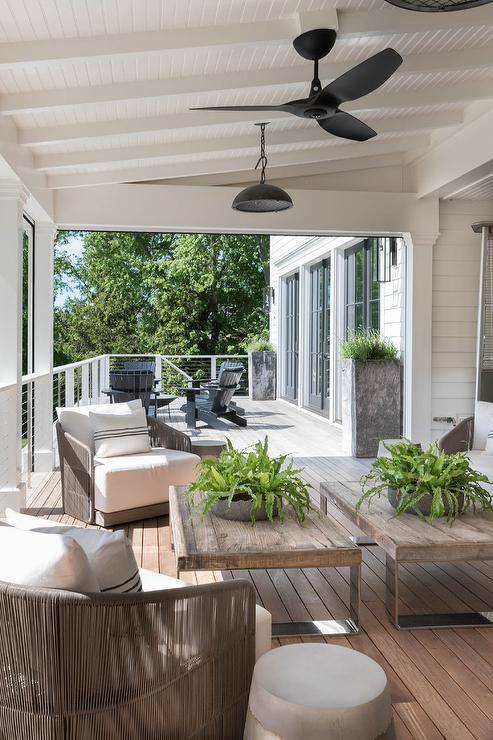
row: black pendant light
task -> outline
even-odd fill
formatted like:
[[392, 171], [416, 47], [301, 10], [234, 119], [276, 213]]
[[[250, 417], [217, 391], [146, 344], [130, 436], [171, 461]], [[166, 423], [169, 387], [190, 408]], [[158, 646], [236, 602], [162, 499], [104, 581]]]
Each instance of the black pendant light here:
[[260, 156], [255, 167], [256, 170], [261, 165], [261, 170], [260, 183], [249, 186], [240, 192], [235, 198], [232, 204], [232, 208], [239, 211], [255, 213], [274, 212], [285, 210], [293, 207], [293, 202], [288, 193], [279, 187], [269, 184], [265, 182], [265, 172], [268, 160], [265, 151], [265, 127], [268, 123], [265, 122], [254, 125], [260, 126]]
[[407, 10], [426, 12], [447, 12], [463, 10], [487, 4], [493, 1], [493, 0], [386, 0], [391, 4]]

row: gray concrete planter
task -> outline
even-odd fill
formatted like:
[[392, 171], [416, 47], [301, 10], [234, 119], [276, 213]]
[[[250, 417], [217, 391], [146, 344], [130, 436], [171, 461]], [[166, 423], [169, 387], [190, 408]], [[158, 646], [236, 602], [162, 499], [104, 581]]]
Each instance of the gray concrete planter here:
[[346, 452], [356, 457], [373, 457], [377, 455], [379, 441], [383, 439], [398, 439], [401, 435], [401, 366], [399, 360], [373, 360], [366, 362], [351, 360], [342, 360], [342, 409], [343, 445]]
[[263, 352], [250, 352], [249, 355], [250, 360], [249, 365], [249, 394], [252, 400], [276, 400], [276, 373], [277, 357], [276, 352], [270, 351]]

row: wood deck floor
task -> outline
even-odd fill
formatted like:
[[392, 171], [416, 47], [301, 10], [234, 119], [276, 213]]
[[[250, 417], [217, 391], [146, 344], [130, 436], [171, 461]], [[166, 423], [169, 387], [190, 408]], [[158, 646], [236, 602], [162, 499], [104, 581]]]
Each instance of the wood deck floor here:
[[[362, 628], [358, 636], [325, 638], [327, 642], [348, 646], [368, 654], [380, 663], [387, 673], [393, 701], [397, 740], [413, 738], [428, 740], [443, 737], [458, 740], [493, 740], [493, 628], [398, 631], [388, 622], [385, 610], [385, 565], [383, 551], [377, 547], [364, 547], [363, 552]], [[303, 470], [304, 478], [316, 488], [321, 480], [357, 480], [367, 468], [368, 462], [342, 456], [340, 430], [283, 402], [246, 402], [248, 428], [238, 429], [227, 425], [221, 430], [202, 429], [196, 434], [213, 438], [229, 436], [236, 446], [243, 447], [268, 434], [272, 453], [290, 453]], [[271, 611], [274, 621], [338, 618], [347, 614], [348, 569], [267, 570], [185, 574], [194, 583], [233, 578], [247, 578], [254, 584], [259, 602]], [[493, 562], [409, 565], [402, 567], [402, 599], [408, 610], [441, 611], [493, 610]], [[172, 575], [174, 569], [168, 519], [164, 517], [131, 524], [126, 528], [140, 566]], [[29, 493], [28, 513], [66, 522], [77, 522], [63, 515], [59, 474], [53, 473], [43, 478]], [[355, 530], [336, 510], [329, 511], [349, 532]], [[172, 408], [172, 423], [184, 428], [182, 413]], [[285, 639], [282, 643], [301, 640]]]

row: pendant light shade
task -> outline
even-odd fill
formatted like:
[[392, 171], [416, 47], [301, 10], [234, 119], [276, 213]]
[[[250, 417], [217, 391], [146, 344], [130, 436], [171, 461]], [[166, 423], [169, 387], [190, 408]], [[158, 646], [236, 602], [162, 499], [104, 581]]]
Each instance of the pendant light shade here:
[[261, 135], [261, 146], [259, 159], [255, 167], [256, 170], [261, 164], [261, 175], [259, 183], [249, 186], [236, 195], [232, 204], [232, 208], [239, 211], [255, 213], [276, 212], [288, 209], [293, 206], [293, 202], [288, 193], [278, 186], [272, 185], [265, 182], [265, 171], [267, 164], [267, 158], [265, 152], [265, 129], [266, 123], [260, 123]]

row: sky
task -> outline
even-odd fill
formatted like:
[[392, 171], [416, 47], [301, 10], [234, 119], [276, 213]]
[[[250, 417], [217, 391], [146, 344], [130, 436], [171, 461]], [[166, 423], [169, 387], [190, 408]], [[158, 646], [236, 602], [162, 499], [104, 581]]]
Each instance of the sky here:
[[[66, 251], [69, 255], [78, 257], [82, 255], [83, 249], [83, 237], [78, 235], [69, 239], [68, 243], [60, 246], [60, 249]], [[55, 303], [55, 307], [62, 307], [68, 298], [73, 297], [76, 293], [75, 285], [69, 285], [66, 290], [62, 291], [56, 298]]]

